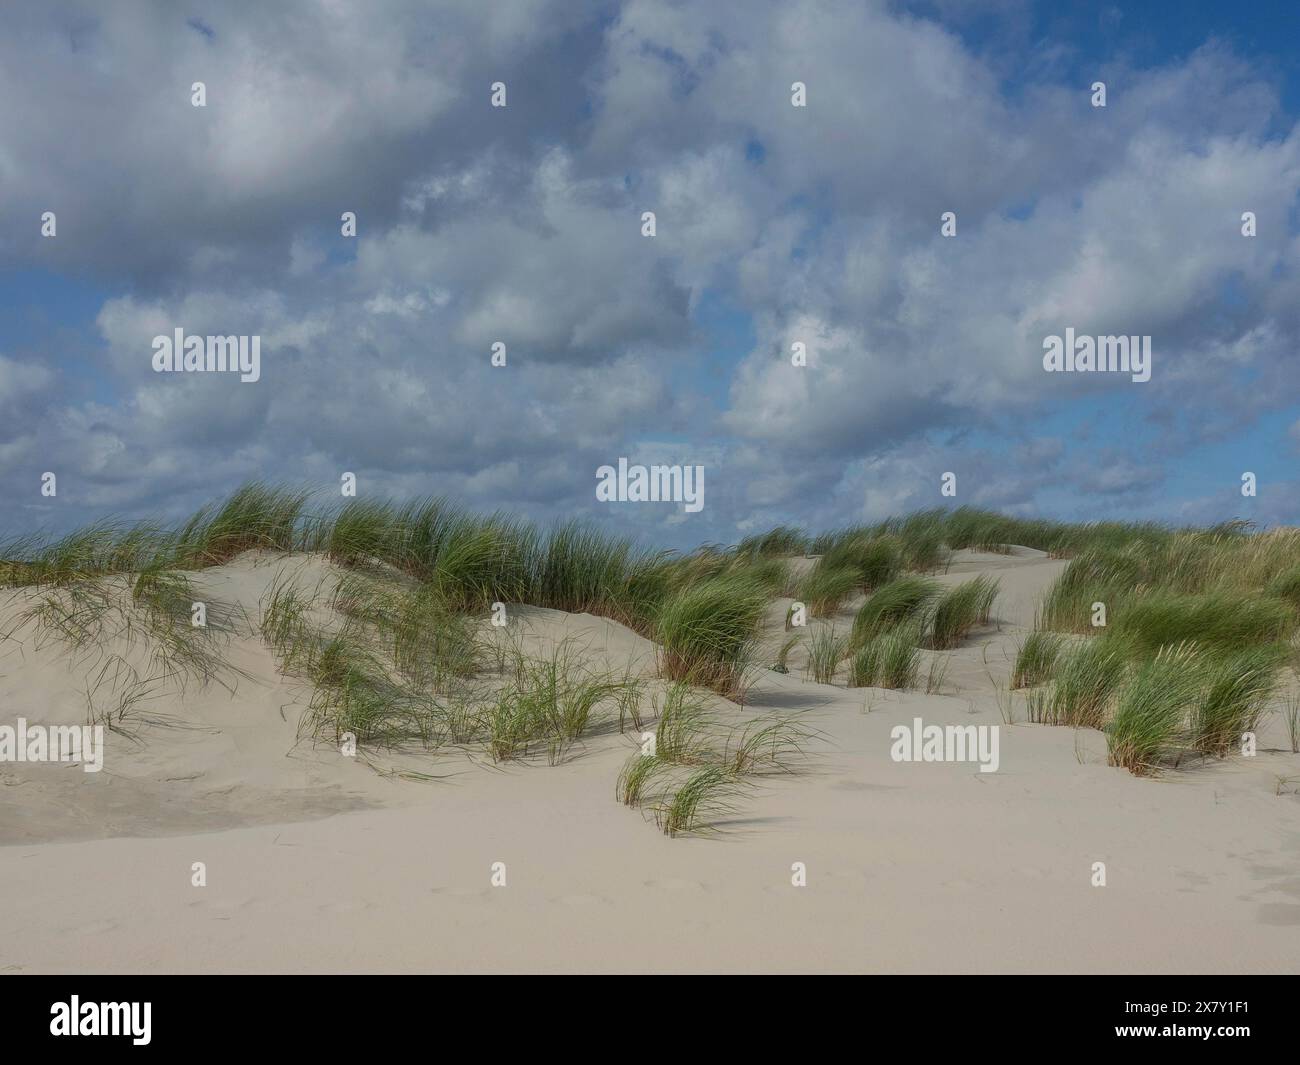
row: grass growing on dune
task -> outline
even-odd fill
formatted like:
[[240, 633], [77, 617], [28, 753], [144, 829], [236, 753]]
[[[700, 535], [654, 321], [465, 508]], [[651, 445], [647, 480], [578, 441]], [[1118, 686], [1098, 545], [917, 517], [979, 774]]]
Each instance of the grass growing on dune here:
[[158, 678], [148, 677], [142, 678], [118, 656], [109, 656], [86, 684], [84, 693], [86, 701], [86, 724], [100, 725], [114, 732], [133, 737], [137, 734], [134, 725], [147, 723], [150, 719], [142, 712], [145, 702], [157, 696], [160, 685]]
[[[199, 568], [224, 562], [246, 549], [323, 551], [343, 566], [380, 561], [424, 581], [432, 578], [444, 553], [450, 551], [441, 568], [448, 586], [480, 598], [490, 585], [514, 587], [522, 570], [530, 592], [556, 600], [622, 598], [638, 567], [634, 551], [620, 574], [621, 541], [568, 525], [548, 534], [504, 516], [477, 517], [443, 498], [427, 498], [401, 504], [358, 498], [308, 514], [306, 491], [251, 481], [170, 532], [152, 525], [101, 522], [51, 542], [40, 536], [19, 537], [0, 544], [0, 578], [9, 583], [50, 583], [109, 573], [132, 572], [152, 559], [172, 568]], [[809, 537], [800, 530], [784, 526], [746, 537], [734, 550], [702, 549], [672, 563], [673, 579], [696, 580], [734, 566], [808, 553], [823, 555], [825, 563], [855, 567], [864, 590], [886, 582], [901, 569], [915, 571], [939, 569], [953, 547], [997, 550], [1015, 542], [1063, 556], [1110, 558], [1130, 553], [1157, 579], [1147, 582], [1185, 592], [1206, 590], [1223, 570], [1238, 572], [1254, 590], [1296, 565], [1296, 536], [1251, 536], [1240, 522], [1205, 530], [1174, 530], [1154, 524], [1093, 523], [1084, 525], [1019, 519], [965, 507], [954, 510], [936, 509]], [[574, 575], [556, 583], [556, 573]]]
[[339, 581], [332, 601], [335, 608], [346, 617], [372, 627], [376, 637], [388, 651], [398, 673], [410, 683], [438, 691], [450, 691], [456, 681], [478, 675], [487, 655], [474, 621], [453, 609], [431, 585], [385, 580], [368, 572], [349, 572]]
[[259, 549], [287, 552], [298, 547], [299, 521], [308, 498], [308, 492], [252, 482], [239, 488], [214, 509], [200, 509], [181, 530], [174, 545], [175, 565], [182, 568], [200, 568], [225, 563], [244, 551]]
[[[1289, 530], [1254, 536], [1238, 521], [1203, 530], [1130, 529], [1126, 539], [1109, 526], [1110, 538], [1099, 538], [1083, 547], [1043, 599], [1038, 622], [1045, 629], [1093, 634], [1095, 604], [1105, 605], [1106, 633], [1060, 659], [1051, 689], [1030, 693], [1030, 719], [1107, 728], [1111, 763], [1139, 774], [1153, 773], [1175, 754], [1190, 751], [1222, 758], [1240, 744], [1242, 733], [1255, 730], [1274, 687], [1278, 666], [1300, 623], [1295, 595], [1300, 583], [1295, 562], [1300, 536]], [[1106, 724], [1110, 697], [1117, 696], [1113, 718]]]
[[833, 627], [822, 627], [812, 634], [808, 643], [808, 653], [807, 672], [816, 683], [831, 684], [848, 649], [848, 642], [846, 637], [838, 635]]
[[791, 716], [771, 720], [759, 719], [748, 722], [734, 730], [726, 743], [722, 757], [723, 764], [730, 773], [737, 776], [749, 774], [774, 772], [785, 773], [793, 772], [797, 762], [806, 757], [806, 749], [814, 734]]
[[656, 823], [665, 834], [671, 837], [698, 832], [734, 809], [734, 798], [742, 786], [738, 778], [719, 767], [709, 765], [696, 770], [655, 808]]
[[35, 643], [39, 647], [52, 640], [60, 642], [73, 654], [100, 647], [117, 631], [115, 597], [105, 581], [85, 579], [65, 586], [56, 586], [46, 592], [36, 594], [17, 614], [15, 620], [3, 635], [6, 640], [15, 639], [15, 633], [31, 628]]
[[131, 601], [151, 612], [173, 621], [190, 620], [193, 604], [200, 599], [193, 581], [183, 573], [152, 566], [139, 572], [131, 584]]
[[682, 765], [697, 765], [709, 760], [712, 756], [711, 716], [705, 698], [685, 683], [679, 682], [669, 687], [659, 707], [654, 749], [656, 756], [664, 762]]
[[448, 691], [456, 681], [477, 676], [483, 665], [483, 651], [474, 623], [461, 614], [451, 610], [441, 597], [421, 588], [404, 598], [391, 633], [393, 661], [398, 672], [413, 684], [429, 687], [436, 691]]
[[1287, 730], [1291, 753], [1300, 753], [1300, 696], [1294, 695], [1288, 695], [1283, 705], [1283, 715]]
[[752, 535], [741, 540], [737, 547], [737, 554], [742, 557], [782, 557], [804, 555], [809, 549], [809, 539], [806, 533], [799, 529], [788, 526], [778, 526], [763, 534]]
[[[576, 520], [544, 529], [506, 514], [478, 516], [440, 497], [401, 503], [358, 499], [309, 511], [306, 491], [253, 481], [175, 526], [108, 520], [56, 537], [28, 535], [0, 542], [0, 584], [20, 589], [11, 630], [61, 642], [80, 655], [103, 655], [114, 637], [148, 642], [151, 667], [164, 675], [209, 679], [223, 668], [220, 638], [235, 628], [236, 614], [208, 602], [208, 627], [190, 625], [192, 606], [204, 598], [192, 572], [227, 563], [244, 551], [320, 551], [347, 572], [329, 612], [321, 595], [277, 580], [263, 603], [261, 631], [286, 670], [306, 678], [315, 689], [306, 725], [321, 735], [350, 731], [375, 743], [474, 744], [504, 759], [546, 754], [554, 761], [599, 729], [640, 725], [640, 687], [629, 677], [605, 676], [552, 654], [522, 656], [487, 639], [484, 616], [493, 603], [528, 604], [616, 619], [657, 642], [662, 676], [741, 697], [766, 608], [774, 597], [792, 592], [791, 556], [821, 556], [794, 588], [814, 616], [833, 615], [859, 591], [868, 594], [847, 639], [826, 631], [810, 639], [809, 672], [825, 683], [847, 657], [852, 684], [916, 687], [920, 647], [951, 650], [991, 618], [998, 583], [986, 576], [944, 588], [917, 573], [941, 568], [957, 549], [1003, 552], [1016, 543], [1071, 561], [1042, 600], [1037, 631], [1019, 647], [1011, 684], [1028, 688], [1032, 720], [1110, 728], [1116, 762], [1140, 772], [1178, 750], [1222, 757], [1256, 727], [1274, 690], [1280, 657], [1300, 632], [1300, 531], [1255, 532], [1243, 521], [1201, 529], [1177, 529], [1153, 523], [1069, 523], [1021, 519], [969, 508], [931, 510], [817, 535], [784, 525], [748, 536], [733, 548], [709, 543], [687, 554], [650, 550]], [[1181, 662], [1194, 689], [1172, 734], [1153, 746], [1144, 723], [1162, 720], [1155, 688]], [[1093, 637], [1077, 648], [1062, 643], [1062, 632]], [[1092, 627], [1096, 602], [1106, 605], [1106, 628]], [[947, 659], [935, 655], [929, 687]], [[714, 749], [694, 768], [716, 764]]]
[[819, 568], [825, 567], [829, 570], [850, 570], [856, 575], [855, 587], [867, 592], [891, 580], [898, 574], [903, 561], [903, 549], [897, 538], [890, 536], [880, 536], [850, 535], [834, 544], [823, 554]]
[[947, 678], [947, 674], [950, 662], [946, 656], [935, 654], [930, 657], [928, 666], [925, 687], [925, 694], [941, 694], [943, 685]]
[[930, 615], [930, 645], [934, 650], [950, 649], [959, 645], [977, 625], [988, 622], [992, 603], [997, 594], [998, 584], [996, 580], [982, 576], [950, 588], [938, 598]]
[[370, 649], [365, 638], [355, 627], [346, 624], [340, 632], [320, 637], [312, 646], [306, 662], [307, 675], [315, 687], [300, 724], [299, 733], [327, 737], [337, 744], [350, 734], [358, 743], [389, 747], [416, 739], [428, 746], [435, 746], [440, 707], [431, 695], [406, 687], [394, 679], [380, 656]]
[[945, 565], [948, 559], [946, 524], [946, 511], [931, 510], [916, 513], [887, 523], [882, 531], [887, 531], [897, 536], [902, 544], [903, 565], [908, 570], [924, 572], [934, 571]]
[[1040, 685], [1050, 679], [1063, 647], [1063, 638], [1058, 634], [1042, 630], [1036, 630], [1028, 635], [1020, 645], [1012, 674], [1011, 689], [1018, 689]]
[[654, 783], [665, 771], [669, 766], [655, 755], [637, 753], [630, 757], [623, 767], [616, 782], [616, 797], [623, 805], [638, 806], [645, 802]]
[[902, 570], [931, 571], [942, 567], [947, 558], [942, 511], [925, 511], [902, 518], [894, 518], [873, 526], [860, 525], [818, 535], [811, 543], [809, 550], [835, 565], [850, 565], [860, 570], [862, 587], [869, 588], [887, 582]]
[[310, 619], [314, 598], [299, 590], [286, 574], [280, 573], [273, 579], [261, 598], [260, 605], [259, 630], [264, 642], [284, 663], [289, 671], [307, 668], [313, 657], [318, 638]]
[[938, 596], [939, 586], [936, 582], [923, 577], [909, 575], [896, 578], [875, 590], [855, 615], [850, 643], [857, 647], [899, 624], [924, 617], [928, 606]]
[[1140, 775], [1156, 772], [1181, 743], [1185, 717], [1197, 698], [1196, 674], [1198, 666], [1195, 649], [1185, 646], [1162, 648], [1154, 658], [1140, 664], [1120, 695], [1114, 718], [1107, 729], [1108, 763]]
[[[1029, 692], [1029, 719], [1038, 723], [1104, 729], [1108, 736], [1110, 763], [1139, 775], [1152, 773], [1186, 752], [1224, 758], [1241, 744], [1244, 733], [1256, 731], [1276, 688], [1278, 672], [1287, 652], [1272, 642], [1234, 651], [1218, 632], [1205, 641], [1164, 642], [1155, 640], [1135, 648], [1130, 630], [1088, 640], [1071, 649], [1060, 647], [1048, 683]], [[1058, 636], [1041, 632], [1030, 635], [1021, 651], [1014, 677], [1027, 683], [1043, 683], [1049, 670], [1045, 663]], [[1143, 652], [1154, 645], [1154, 653]]]
[[[0, 639], [17, 639], [22, 633], [30, 633], [37, 647], [56, 641], [78, 663], [99, 663], [137, 651], [148, 655], [148, 665], [142, 683], [154, 685], [165, 680], [174, 681], [184, 690], [193, 679], [203, 684], [216, 680], [229, 688], [229, 679], [241, 673], [226, 659], [224, 640], [237, 628], [238, 612], [200, 593], [186, 575], [162, 569], [155, 562], [133, 579], [125, 575], [80, 578], [66, 583], [51, 582], [38, 591], [28, 593], [24, 605], [14, 612], [9, 626]], [[205, 616], [192, 613], [195, 602], [203, 601]]]
[[844, 602], [858, 590], [860, 579], [855, 567], [828, 565], [823, 559], [804, 578], [798, 588], [798, 598], [806, 604], [812, 617], [828, 617], [838, 613]]
[[999, 581], [995, 578], [981, 576], [975, 580], [980, 589], [976, 595], [977, 611], [977, 620], [979, 624], [989, 624], [992, 619], [992, 606], [996, 600], [999, 588]]
[[789, 655], [793, 650], [803, 639], [803, 633], [797, 633], [786, 638], [778, 649], [777, 660], [772, 668], [776, 673], [789, 674], [788, 661]]
[[958, 646], [961, 642], [978, 623], [980, 608], [980, 589], [971, 581], [949, 588], [938, 597], [930, 614], [930, 646], [934, 649], [948, 649]]
[[1092, 634], [1096, 631], [1092, 624], [1094, 603], [1104, 604], [1109, 612], [1116, 610], [1120, 602], [1142, 579], [1142, 563], [1139, 555], [1132, 551], [1103, 551], [1094, 549], [1081, 554], [1048, 589], [1039, 610], [1039, 627], [1064, 632]]
[[1191, 714], [1189, 746], [1207, 756], [1223, 757], [1241, 744], [1244, 733], [1256, 731], [1263, 716], [1266, 704], [1276, 688], [1277, 672], [1284, 654], [1276, 647], [1264, 646], [1223, 657], [1208, 658], [1202, 665], [1198, 697]]
[[705, 694], [682, 683], [673, 683], [656, 702], [658, 720], [652, 747], [644, 746], [624, 763], [615, 784], [615, 797], [624, 805], [650, 808], [658, 827], [670, 837], [713, 829], [718, 818], [734, 808], [733, 799], [746, 785], [748, 778], [795, 771], [816, 734], [793, 716], [761, 716], [735, 724], [728, 731], [720, 728]]
[[1061, 631], [1090, 632], [1092, 603], [1106, 603], [1108, 613], [1117, 618], [1134, 602], [1177, 599], [1192, 603], [1187, 597], [1204, 597], [1204, 601], [1236, 611], [1232, 601], [1259, 600], [1288, 603], [1295, 610], [1300, 580], [1295, 560], [1300, 550], [1300, 532], [1279, 529], [1267, 534], [1247, 534], [1239, 522], [1209, 529], [1157, 532], [1134, 526], [1127, 540], [1093, 542], [1079, 551], [1046, 596], [1041, 614], [1041, 626]]
[[121, 524], [104, 520], [51, 541], [36, 535], [10, 539], [0, 545], [0, 576], [8, 586], [61, 586], [171, 563], [172, 559], [171, 538], [159, 528], [147, 523]]
[[850, 662], [849, 687], [876, 687], [900, 690], [917, 688], [918, 683], [920, 654], [917, 646], [921, 638], [921, 629], [919, 623], [912, 622], [900, 625], [879, 634], [862, 644], [854, 653]]
[[375, 626], [361, 617], [344, 615], [343, 625], [332, 632], [322, 628], [313, 619], [323, 596], [319, 587], [310, 593], [298, 588], [290, 575], [281, 573], [271, 583], [261, 600], [259, 628], [263, 639], [279, 658], [282, 672], [304, 678], [312, 685], [312, 693], [299, 723], [299, 734], [325, 738], [338, 745], [349, 734], [360, 744], [394, 746], [414, 740], [431, 747], [439, 743], [440, 727], [446, 709], [432, 694], [403, 683], [387, 661]]
[[1270, 579], [1264, 590], [1268, 596], [1284, 601], [1290, 604], [1294, 610], [1300, 611], [1300, 566], [1294, 566], [1278, 574]]
[[266, 642], [278, 653], [285, 671], [302, 676], [314, 686], [299, 733], [339, 742], [350, 733], [359, 744], [394, 747], [415, 743], [432, 750], [445, 745], [479, 745], [495, 761], [515, 761], [545, 753], [552, 763], [562, 761], [577, 743], [597, 732], [623, 726], [629, 714], [637, 722], [636, 680], [590, 667], [572, 640], [561, 640], [548, 653], [528, 654], [517, 644], [502, 648], [503, 674], [491, 690], [475, 691], [452, 681], [472, 677], [481, 665], [478, 641], [429, 586], [393, 587], [368, 576], [349, 575], [332, 597], [345, 621], [340, 629], [325, 632], [312, 621], [315, 599], [284, 580], [274, 581], [263, 601], [261, 629]]
[[725, 696], [739, 695], [745, 674], [752, 658], [754, 642], [768, 601], [768, 593], [760, 583], [742, 573], [715, 577], [682, 589], [664, 603], [657, 618], [657, 636], [661, 646], [661, 669], [665, 677], [709, 688]]
[[503, 589], [522, 600], [538, 605], [573, 612], [588, 612], [616, 618], [646, 634], [664, 601], [687, 582], [685, 572], [694, 564], [713, 573], [721, 569], [721, 561], [708, 554], [697, 559], [674, 560], [666, 553], [638, 549], [628, 540], [610, 535], [576, 520], [555, 526], [546, 536], [532, 536], [524, 526], [512, 525], [509, 535], [520, 551], [532, 550], [533, 558], [515, 577], [519, 590]]
[[519, 602], [527, 595], [530, 586], [529, 557], [536, 547], [536, 533], [527, 526], [501, 518], [481, 522], [468, 520], [450, 529], [438, 555], [433, 574], [433, 584], [454, 608], [465, 610], [488, 607], [494, 602]]
[[644, 729], [644, 724], [641, 714], [644, 696], [644, 680], [633, 676], [630, 666], [619, 683], [616, 699], [618, 718], [618, 729], [620, 733], [625, 732], [629, 724], [633, 729], [640, 731]]
[[[200, 593], [190, 578], [181, 573], [151, 569], [140, 574], [132, 585], [131, 600], [136, 608], [134, 616], [142, 619], [156, 675], [175, 678], [183, 685], [192, 677], [204, 684], [215, 679], [224, 684], [226, 673], [238, 673], [223, 656], [224, 639], [236, 630], [236, 611]], [[196, 624], [195, 604], [202, 602], [202, 624]], [[134, 628], [133, 622], [127, 622], [128, 632]]]
[[1126, 667], [1124, 657], [1107, 640], [1094, 640], [1062, 653], [1057, 658], [1053, 681], [1049, 688], [1036, 689], [1029, 696], [1029, 718], [1031, 722], [1080, 728], [1101, 728], [1106, 722], [1114, 696], [1123, 679]]
[[572, 612], [607, 612], [620, 601], [620, 593], [633, 560], [632, 544], [573, 520], [552, 530], [541, 551], [531, 591], [531, 598], [552, 608]]
[[649, 572], [664, 556], [635, 550], [630, 542], [577, 521], [562, 523], [545, 533], [528, 524], [497, 514], [481, 519], [441, 499], [430, 499], [397, 508], [386, 502], [351, 500], [322, 531], [320, 542], [332, 561], [348, 567], [380, 562], [432, 586], [456, 610], [482, 609], [494, 602], [525, 602], [573, 612], [591, 612], [620, 617], [631, 624], [652, 610], [672, 582], [668, 568]]
[[1026, 542], [1022, 537], [1026, 527], [1024, 523], [969, 507], [961, 507], [945, 515], [943, 540], [953, 549], [967, 549], [1002, 554], [1007, 553], [1009, 544]]
[[772, 596], [780, 594], [792, 583], [792, 573], [786, 561], [779, 559], [768, 559], [746, 560], [742, 558], [735, 558], [724, 572], [745, 576], [762, 586]]
[[571, 748], [593, 732], [613, 727], [612, 711], [620, 702], [626, 683], [611, 672], [590, 668], [569, 639], [556, 644], [548, 655], [527, 655], [517, 649], [508, 672], [509, 682], [497, 692], [485, 711], [484, 721], [487, 749], [495, 761], [518, 760], [544, 750], [552, 764], [562, 761]]
[[1163, 592], [1155, 592], [1133, 598], [1116, 612], [1110, 626], [1112, 635], [1134, 654], [1153, 654], [1162, 648], [1188, 642], [1219, 651], [1269, 644], [1290, 638], [1296, 627], [1296, 616], [1286, 604], [1278, 600], [1225, 593], [1182, 595]]
[[384, 561], [401, 568], [407, 568], [406, 539], [401, 525], [396, 519], [391, 505], [385, 502], [366, 499], [349, 499], [330, 523], [323, 525], [320, 531], [318, 545], [332, 562], [346, 567], [372, 561]]
[[305, 546], [301, 536], [305, 505], [309, 492], [250, 481], [220, 503], [202, 508], [174, 531], [148, 522], [126, 523], [104, 520], [52, 540], [32, 535], [0, 542], [0, 580], [9, 585], [63, 585], [89, 578], [163, 570], [193, 570], [221, 564], [247, 550], [258, 549], [289, 552]]

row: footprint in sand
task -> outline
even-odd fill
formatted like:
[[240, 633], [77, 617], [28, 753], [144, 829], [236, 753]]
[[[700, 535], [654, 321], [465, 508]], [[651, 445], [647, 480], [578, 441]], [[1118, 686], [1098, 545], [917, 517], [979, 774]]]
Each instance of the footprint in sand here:
[[1260, 907], [1257, 914], [1257, 919], [1260, 924], [1278, 926], [1300, 926], [1300, 906], [1286, 903], [1268, 903]]
[[317, 912], [324, 914], [344, 914], [375, 909], [374, 904], [366, 900], [350, 899], [352, 900], [339, 900], [317, 906]]
[[[867, 890], [869, 879], [864, 873], [853, 871], [840, 871], [818, 870], [811, 868], [807, 888], [819, 887], [840, 892], [862, 893]], [[789, 874], [775, 882], [764, 886], [763, 891], [772, 894], [784, 895], [795, 889], [795, 885], [791, 883]]]
[[1174, 870], [1185, 882], [1186, 886], [1176, 889], [1181, 893], [1196, 893], [1211, 883], [1210, 878], [1198, 872], [1189, 870]]
[[571, 906], [610, 905], [612, 900], [607, 897], [593, 894], [572, 894], [562, 896], [552, 897], [547, 900], [553, 903], [559, 903]]
[[441, 887], [430, 889], [430, 893], [469, 902], [485, 903], [489, 901], [493, 893], [509, 889], [496, 889], [492, 888], [476, 889], [452, 889]]
[[654, 889], [681, 892], [701, 893], [710, 891], [707, 885], [701, 882], [675, 878], [667, 878], [665, 879], [652, 879], [643, 881], [643, 886]]

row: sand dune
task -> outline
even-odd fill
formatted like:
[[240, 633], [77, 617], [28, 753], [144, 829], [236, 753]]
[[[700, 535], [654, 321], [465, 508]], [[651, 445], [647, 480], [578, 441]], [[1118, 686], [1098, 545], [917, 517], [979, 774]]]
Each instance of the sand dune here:
[[[812, 684], [796, 650], [788, 676], [762, 670], [747, 699], [751, 709], [798, 711], [823, 737], [799, 773], [761, 779], [711, 838], [665, 838], [643, 815], [614, 801], [614, 781], [636, 740], [616, 732], [591, 738], [563, 764], [498, 764], [465, 753], [376, 755], [373, 767], [297, 736], [306, 691], [279, 673], [271, 653], [250, 633], [230, 640], [231, 684], [159, 688], [144, 703], [133, 737], [109, 733], [103, 773], [85, 775], [75, 765], [0, 765], [0, 971], [687, 971], [1228, 972], [1300, 970], [1300, 757], [1286, 751], [1276, 717], [1261, 732], [1261, 752], [1152, 779], [1107, 767], [1101, 733], [1004, 722], [998, 696], [1039, 594], [1066, 564], [1020, 548], [1005, 556], [957, 552], [943, 583], [991, 572], [1002, 580], [993, 624], [952, 653], [940, 695]], [[81, 724], [93, 665], [16, 633], [0, 649], [0, 717]], [[1000, 769], [986, 775], [970, 764], [906, 764], [890, 760], [890, 729], [920, 716], [928, 723], [1002, 725]], [[607, 618], [519, 608], [512, 624], [539, 646], [571, 636], [597, 661], [654, 674], [655, 645]], [[278, 556], [251, 554], [198, 575], [205, 592], [255, 616], [258, 599], [286, 562]], [[768, 611], [767, 649], [780, 645], [787, 599]], [[0, 600], [0, 629], [13, 626], [25, 592]], [[327, 563], [304, 558], [298, 580], [329, 579]], [[382, 771], [416, 765], [439, 779], [417, 783]], [[1107, 886], [1091, 886], [1093, 862], [1106, 863]], [[191, 886], [193, 862], [206, 864], [206, 887]], [[505, 886], [491, 886], [492, 863], [505, 862]], [[805, 863], [807, 886], [792, 885], [793, 864]]]

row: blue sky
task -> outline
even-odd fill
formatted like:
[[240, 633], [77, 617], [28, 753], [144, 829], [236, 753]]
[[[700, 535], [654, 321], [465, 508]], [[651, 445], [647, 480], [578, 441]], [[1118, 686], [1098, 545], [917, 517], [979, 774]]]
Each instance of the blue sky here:
[[[573, 2], [314, 5], [82, 3], [6, 4], [0, 20], [0, 528], [57, 530], [106, 515], [174, 518], [251, 477], [315, 486], [327, 501], [344, 470], [357, 473], [363, 493], [401, 498], [438, 492], [543, 520], [579, 514], [670, 546], [726, 541], [782, 521], [823, 528], [938, 504], [941, 473], [958, 473], [958, 503], [1075, 519], [1300, 522], [1296, 380], [1300, 77], [1300, 8], [1284, 3], [757, 2], [736, 13], [656, 0]], [[194, 333], [262, 336], [261, 382], [152, 373], [150, 338], [179, 326]], [[596, 502], [595, 468], [618, 459], [704, 465], [706, 508]], [[1153, 336], [1153, 379], [1043, 373], [1041, 339], [1064, 332]], [[789, 365], [791, 341], [808, 344], [809, 366]], [[487, 365], [496, 339], [510, 349], [507, 368]], [[508, 107], [490, 107], [489, 85], [507, 83]], [[337, 218], [355, 210], [359, 236], [342, 237]], [[808, 85], [808, 107], [790, 106], [791, 81]], [[641, 211], [656, 211], [658, 235], [640, 236]], [[1239, 495], [1245, 470], [1260, 478], [1258, 498]], [[1244, 210], [1258, 213], [1259, 236], [1240, 235]], [[957, 236], [940, 236], [940, 214], [957, 212]], [[57, 237], [39, 235], [42, 212], [57, 213]], [[59, 474], [57, 498], [39, 494], [45, 471]], [[1107, 107], [1090, 106], [1093, 81], [1107, 82]], [[207, 107], [191, 106], [192, 82], [205, 82]]]

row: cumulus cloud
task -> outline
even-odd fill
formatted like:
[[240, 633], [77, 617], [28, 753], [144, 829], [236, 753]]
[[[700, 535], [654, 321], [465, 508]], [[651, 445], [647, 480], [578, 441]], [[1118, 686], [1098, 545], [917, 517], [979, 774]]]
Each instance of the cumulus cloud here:
[[[627, 0], [623, 3], [228, 3], [198, 18], [151, 4], [59, 1], [0, 14], [0, 94], [26, 104], [0, 110], [0, 174], [8, 213], [0, 248], [6, 267], [42, 279], [54, 307], [64, 286], [91, 286], [96, 349], [72, 359], [37, 334], [0, 356], [0, 479], [10, 498], [30, 496], [39, 469], [65, 468], [71, 506], [175, 514], [248, 476], [335, 485], [342, 470], [358, 472], [367, 491], [399, 496], [441, 491], [544, 518], [585, 513], [670, 541], [728, 540], [769, 520], [831, 525], [937, 503], [940, 473], [958, 473], [959, 502], [1075, 516], [1154, 510], [1190, 449], [1230, 441], [1287, 405], [1300, 330], [1300, 247], [1292, 219], [1300, 181], [1300, 135], [1270, 83], [1218, 43], [1154, 69], [1109, 63], [1110, 106], [1094, 110], [1085, 91], [1026, 61], [1013, 92], [997, 47], [977, 53], [963, 36], [962, 5], [768, 1], [738, 6]], [[594, 469], [619, 457], [708, 465], [706, 510], [684, 522], [671, 508], [595, 508]], [[151, 372], [151, 338], [180, 327], [189, 333], [262, 336], [262, 381]], [[1152, 336], [1153, 379], [1042, 372], [1042, 340], [1069, 327], [1081, 334]], [[1144, 451], [1080, 440], [1066, 423], [1118, 411]], [[983, 10], [1022, 42], [1025, 5], [1008, 1]], [[37, 219], [55, 210], [58, 238], [41, 238]], [[508, 84], [509, 107], [490, 107], [492, 82]], [[357, 213], [358, 237], [340, 235], [341, 212]], [[208, 107], [191, 107], [192, 82], [205, 82]], [[808, 107], [790, 106], [794, 81], [807, 84]], [[1257, 236], [1241, 236], [1242, 212], [1256, 215]], [[496, 341], [509, 352], [505, 368], [488, 363]], [[956, 213], [956, 236], [939, 233], [945, 211]], [[791, 365], [792, 343], [806, 345], [807, 366]], [[641, 235], [644, 211], [656, 213], [656, 236]]]

